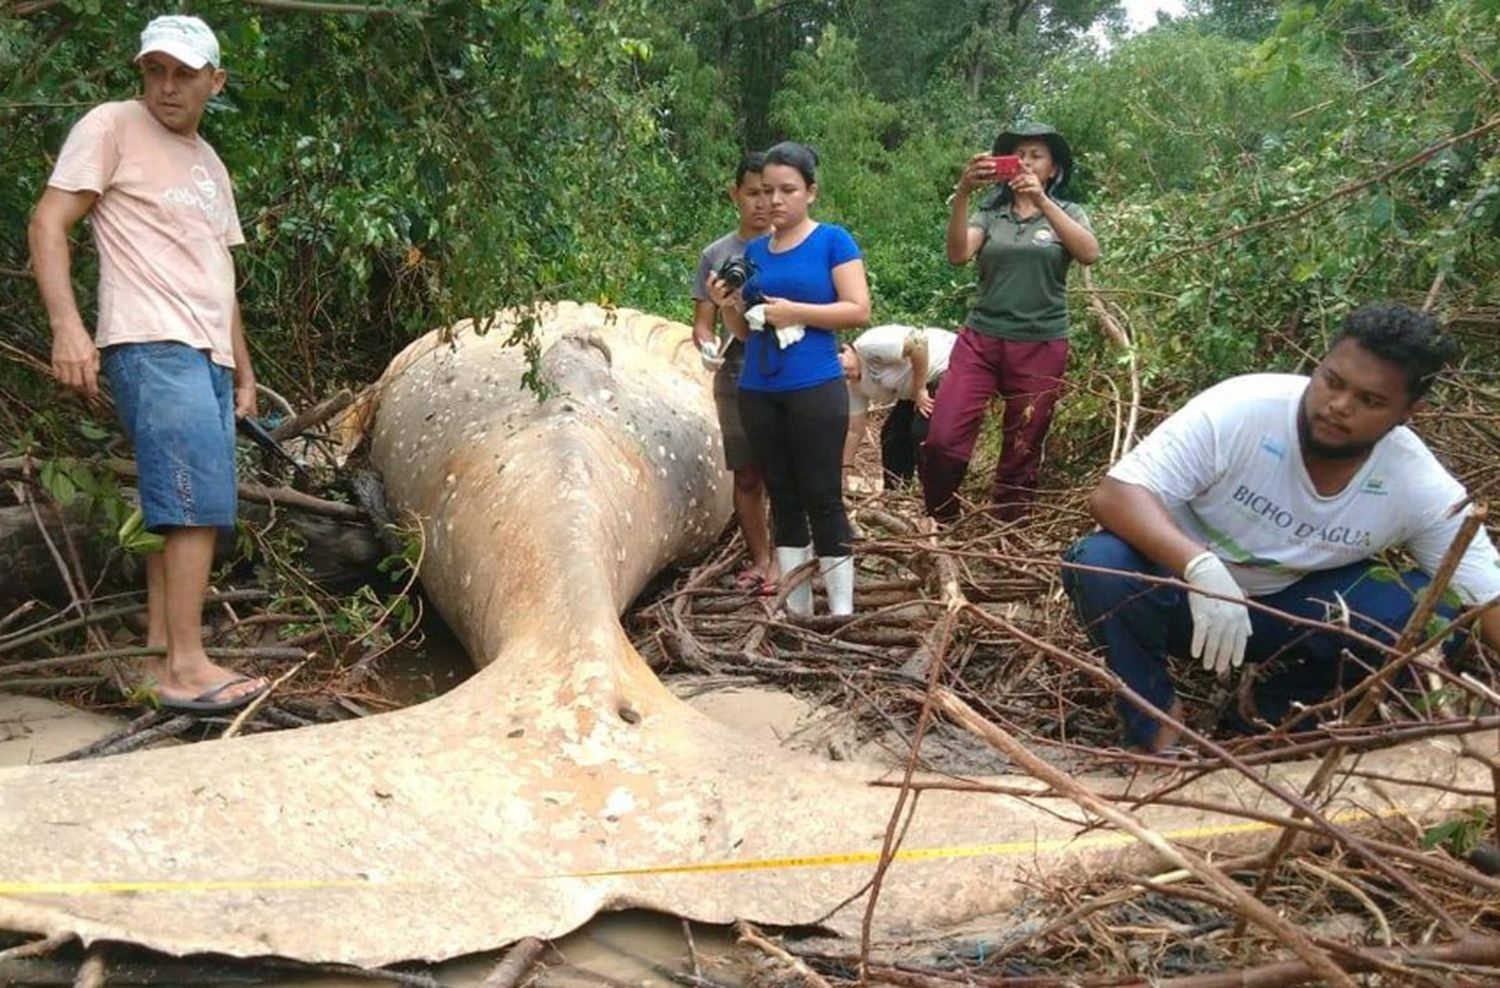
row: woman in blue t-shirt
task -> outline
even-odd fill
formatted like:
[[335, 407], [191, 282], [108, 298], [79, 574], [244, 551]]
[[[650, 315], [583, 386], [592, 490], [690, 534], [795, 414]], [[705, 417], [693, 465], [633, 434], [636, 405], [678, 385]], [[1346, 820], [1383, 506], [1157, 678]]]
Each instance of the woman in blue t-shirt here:
[[[726, 293], [715, 279], [710, 287], [730, 329], [746, 343], [739, 397], [741, 421], [763, 467], [771, 501], [778, 568], [784, 577], [812, 558], [815, 546], [832, 615], [853, 613], [852, 534], [841, 492], [842, 448], [848, 421], [848, 400], [834, 332], [866, 326], [871, 315], [868, 286], [859, 247], [842, 227], [815, 222], [807, 212], [817, 196], [815, 152], [803, 145], [786, 141], [767, 150], [761, 178], [769, 205], [772, 234], [748, 243], [745, 254], [755, 273], [739, 292]], [[810, 615], [813, 602], [810, 584], [804, 581], [786, 596], [788, 612]]]

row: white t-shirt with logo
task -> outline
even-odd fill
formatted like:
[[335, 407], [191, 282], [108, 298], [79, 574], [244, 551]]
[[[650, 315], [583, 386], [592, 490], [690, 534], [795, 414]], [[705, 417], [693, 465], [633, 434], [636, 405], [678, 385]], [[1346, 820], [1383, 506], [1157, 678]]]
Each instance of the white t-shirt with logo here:
[[[1392, 547], [1405, 546], [1424, 570], [1432, 574], [1459, 529], [1464, 512], [1446, 515], [1467, 493], [1410, 429], [1398, 426], [1378, 442], [1354, 478], [1339, 493], [1325, 497], [1316, 492], [1301, 457], [1296, 415], [1309, 378], [1282, 374], [1253, 374], [1229, 379], [1197, 395], [1108, 471], [1111, 478], [1147, 488], [1159, 495], [1182, 530], [1224, 559], [1238, 583], [1251, 595], [1274, 594], [1307, 574], [1354, 563]], [[1500, 596], [1500, 559], [1489, 536], [1482, 531], [1470, 545], [1451, 584], [1468, 604]]]
[[861, 363], [861, 376], [858, 382], [850, 382], [850, 414], [864, 414], [872, 405], [879, 406], [910, 398], [912, 366], [909, 358], [902, 356], [906, 341], [913, 336], [925, 338], [928, 349], [928, 382], [946, 371], [957, 337], [953, 332], [934, 328], [916, 328], [903, 325], [891, 324], [873, 327], [860, 334], [851, 344], [859, 355]]
[[199, 136], [185, 137], [166, 128], [138, 100], [100, 104], [73, 126], [47, 184], [69, 192], [89, 190], [99, 195], [89, 216], [101, 261], [96, 344], [101, 347], [119, 343], [177, 341], [209, 352], [214, 363], [233, 368], [232, 323], [235, 300], [235, 277], [230, 248], [244, 242], [227, 171], [212, 147]]

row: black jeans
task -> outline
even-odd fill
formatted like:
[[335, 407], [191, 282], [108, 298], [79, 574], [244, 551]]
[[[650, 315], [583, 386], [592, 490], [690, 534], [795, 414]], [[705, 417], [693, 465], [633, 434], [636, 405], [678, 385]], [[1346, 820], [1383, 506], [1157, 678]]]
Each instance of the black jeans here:
[[[911, 481], [915, 474], [921, 445], [926, 439], [930, 418], [917, 413], [914, 401], [904, 399], [895, 402], [882, 425], [880, 437], [881, 461], [888, 488]], [[927, 393], [935, 397], [941, 377], [928, 382]]]
[[848, 426], [848, 394], [844, 379], [838, 378], [813, 387], [785, 392], [739, 391], [741, 421], [764, 471], [772, 512], [775, 543], [778, 547], [802, 547], [813, 541], [819, 556], [845, 556], [851, 553], [852, 533], [843, 501], [841, 486], [842, 450]]

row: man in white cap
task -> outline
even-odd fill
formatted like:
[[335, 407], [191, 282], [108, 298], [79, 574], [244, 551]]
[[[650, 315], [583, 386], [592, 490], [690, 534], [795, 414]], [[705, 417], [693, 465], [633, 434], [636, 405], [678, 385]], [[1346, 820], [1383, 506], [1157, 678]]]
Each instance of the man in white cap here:
[[[231, 248], [244, 242], [226, 168], [197, 130], [207, 104], [226, 84], [217, 38], [196, 16], [162, 16], [146, 25], [135, 61], [143, 74], [143, 98], [98, 105], [71, 130], [28, 228], [32, 263], [52, 329], [52, 370], [60, 383], [92, 400], [103, 365], [121, 422], [136, 450], [141, 508], [147, 530], [164, 535], [164, 550], [147, 556], [149, 645], [166, 648], [166, 655], [147, 664], [146, 672], [163, 707], [206, 715], [242, 706], [268, 688], [264, 678], [241, 676], [211, 662], [203, 649], [201, 615], [218, 530], [233, 530], [236, 508], [234, 418], [255, 413], [255, 382], [239, 316]], [[89, 215], [100, 261], [96, 332], [91, 339], [70, 283], [69, 230]]]

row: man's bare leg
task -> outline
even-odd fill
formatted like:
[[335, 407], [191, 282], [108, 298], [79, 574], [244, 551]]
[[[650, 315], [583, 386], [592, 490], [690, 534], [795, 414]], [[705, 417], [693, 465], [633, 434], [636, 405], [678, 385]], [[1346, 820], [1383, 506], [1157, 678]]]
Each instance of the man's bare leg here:
[[[204, 527], [178, 527], [167, 532], [164, 551], [147, 559], [148, 607], [148, 644], [158, 644], [150, 638], [156, 629], [158, 612], [168, 652], [164, 660], [154, 660], [146, 667], [157, 683], [158, 692], [173, 699], [191, 699], [233, 677], [237, 674], [208, 660], [202, 640], [202, 608], [208, 585], [217, 530]], [[222, 690], [214, 700], [228, 700], [258, 690], [264, 681], [253, 679]]]
[[145, 644], [149, 647], [167, 647], [167, 635], [166, 612], [166, 581], [164, 555], [161, 551], [145, 556], [146, 575], [148, 596], [147, 605], [148, 626]]
[[771, 540], [768, 525], [767, 499], [763, 475], [758, 466], [733, 472], [733, 502], [751, 561], [751, 568], [763, 579], [776, 576], [771, 555]]

